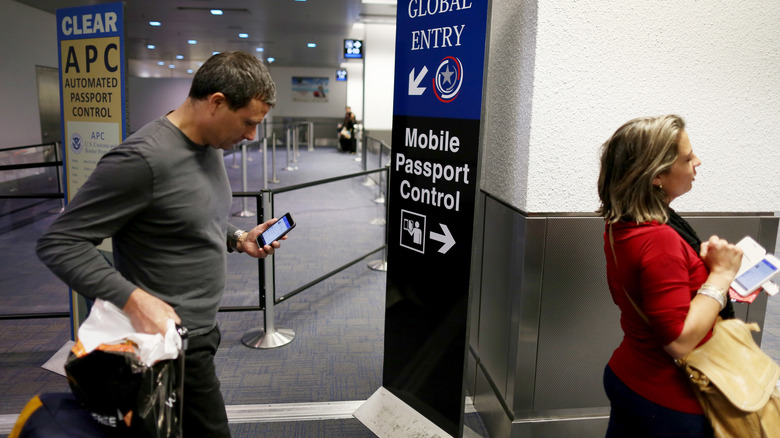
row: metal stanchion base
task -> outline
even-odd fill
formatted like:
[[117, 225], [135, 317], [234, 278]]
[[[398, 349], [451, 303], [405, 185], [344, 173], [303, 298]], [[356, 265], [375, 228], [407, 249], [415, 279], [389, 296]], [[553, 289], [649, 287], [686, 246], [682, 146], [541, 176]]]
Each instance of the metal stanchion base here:
[[383, 218], [376, 218], [370, 221], [371, 226], [372, 225], [384, 225], [386, 224], [386, 220]]
[[373, 270], [380, 271], [387, 271], [387, 262], [383, 260], [374, 260], [376, 261], [369, 262], [368, 267]]
[[364, 186], [369, 187], [376, 186], [376, 184], [374, 181], [369, 178], [368, 178], [361, 184]]
[[280, 182], [280, 180], [278, 179], [272, 179], [267, 182], [275, 184]]
[[240, 217], [253, 217], [257, 215], [255, 213], [248, 210], [244, 210], [242, 211], [233, 215], [233, 216]]
[[359, 157], [354, 158], [354, 161], [359, 162], [363, 161], [362, 160], [362, 158], [358, 156]]
[[268, 349], [283, 346], [291, 342], [294, 338], [295, 334], [293, 330], [289, 329], [276, 329], [276, 331], [266, 335], [264, 329], [259, 328], [248, 331], [242, 338], [242, 343], [249, 348], [260, 349]]
[[294, 171], [298, 170], [298, 167], [296, 166], [289, 166], [284, 168], [281, 170], [290, 171]]
[[385, 199], [384, 196], [380, 196], [373, 201], [378, 204], [383, 204], [385, 203]]

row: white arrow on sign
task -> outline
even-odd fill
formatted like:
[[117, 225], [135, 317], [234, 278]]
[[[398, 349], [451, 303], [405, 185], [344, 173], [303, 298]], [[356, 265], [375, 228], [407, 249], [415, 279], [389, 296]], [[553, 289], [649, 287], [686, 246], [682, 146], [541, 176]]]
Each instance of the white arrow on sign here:
[[422, 70], [420, 71], [419, 75], [415, 76], [415, 69], [413, 68], [410, 73], [409, 78], [409, 82], [408, 95], [422, 95], [426, 88], [427, 87], [419, 87], [419, 85], [426, 74], [427, 74], [428, 70], [426, 66], [423, 66]]
[[436, 233], [432, 231], [430, 233], [430, 238], [439, 242], [443, 243], [442, 247], [437, 251], [443, 254], [447, 252], [455, 243], [455, 241], [447, 226], [440, 223], [441, 228], [444, 234]]

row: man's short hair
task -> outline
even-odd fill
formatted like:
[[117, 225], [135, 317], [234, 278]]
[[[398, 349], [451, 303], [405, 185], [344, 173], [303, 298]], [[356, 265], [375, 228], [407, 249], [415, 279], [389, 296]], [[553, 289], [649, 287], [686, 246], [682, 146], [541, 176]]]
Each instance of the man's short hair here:
[[272, 107], [276, 104], [276, 87], [267, 69], [259, 59], [245, 52], [235, 51], [233, 52], [222, 52], [212, 56], [199, 68], [194, 77], [189, 93], [189, 97], [196, 100], [203, 100], [213, 93], [220, 92], [225, 95], [228, 105], [233, 111], [245, 107], [252, 99], [258, 99]]

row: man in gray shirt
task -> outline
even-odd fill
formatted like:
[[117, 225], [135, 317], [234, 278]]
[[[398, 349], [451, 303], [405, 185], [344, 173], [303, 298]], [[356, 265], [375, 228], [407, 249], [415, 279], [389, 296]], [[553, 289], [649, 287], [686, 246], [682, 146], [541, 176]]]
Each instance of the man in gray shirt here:
[[[211, 57], [195, 74], [188, 98], [176, 110], [148, 124], [105, 155], [60, 216], [38, 242], [37, 255], [55, 274], [77, 292], [89, 298], [101, 298], [123, 309], [138, 332], [165, 333], [168, 318], [188, 328], [190, 334], [186, 354], [183, 428], [185, 437], [230, 437], [226, 413], [213, 361], [220, 339], [215, 317], [224, 289], [228, 251], [237, 251], [261, 258], [273, 253], [280, 243], [258, 247], [255, 238], [273, 223], [273, 219], [246, 232], [228, 223], [232, 196], [222, 154], [242, 139], [253, 140], [256, 128], [276, 102], [276, 89], [268, 71], [257, 58], [242, 52], [224, 52]], [[114, 266], [109, 265], [95, 246], [109, 236], [113, 242]]]

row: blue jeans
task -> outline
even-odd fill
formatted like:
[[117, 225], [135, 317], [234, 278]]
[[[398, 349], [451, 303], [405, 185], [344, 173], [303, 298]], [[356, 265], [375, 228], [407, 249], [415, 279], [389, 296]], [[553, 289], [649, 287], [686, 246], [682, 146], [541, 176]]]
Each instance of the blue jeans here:
[[666, 438], [670, 437], [681, 438], [712, 438], [714, 433], [707, 419], [702, 415], [684, 413], [663, 407], [644, 398], [636, 393], [623, 383], [614, 373], [608, 365], [604, 372], [604, 387], [611, 404], [611, 409], [606, 438], [620, 438], [624, 437], [637, 438]]

